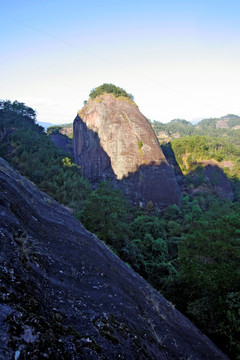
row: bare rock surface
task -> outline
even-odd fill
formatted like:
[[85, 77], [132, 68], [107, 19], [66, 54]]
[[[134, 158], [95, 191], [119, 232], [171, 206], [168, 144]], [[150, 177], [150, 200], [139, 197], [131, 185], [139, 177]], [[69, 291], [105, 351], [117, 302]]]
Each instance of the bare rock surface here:
[[36, 189], [34, 185], [14, 171], [4, 160], [0, 159], [0, 343], [0, 360], [25, 359], [65, 359], [132, 359], [219, 360], [228, 358], [185, 317], [181, 314], [145, 281], [111, 252], [92, 234], [87, 231], [69, 212], [50, 197]]
[[141, 113], [134, 102], [124, 97], [116, 98], [111, 94], [105, 94], [89, 101], [78, 114], [74, 122], [74, 146], [75, 160], [78, 165], [82, 166], [83, 174], [89, 178], [92, 182], [109, 179], [124, 191], [133, 200], [137, 202], [141, 201], [146, 202], [150, 200], [154, 202], [161, 207], [165, 207], [173, 203], [181, 204], [181, 194], [175, 176], [160, 147], [156, 136], [151, 126], [146, 119]]

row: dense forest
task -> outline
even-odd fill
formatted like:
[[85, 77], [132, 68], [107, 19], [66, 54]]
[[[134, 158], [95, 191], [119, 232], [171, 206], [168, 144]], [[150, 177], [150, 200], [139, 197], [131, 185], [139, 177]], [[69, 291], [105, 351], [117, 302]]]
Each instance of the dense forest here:
[[[217, 138], [215, 131], [239, 131], [228, 129], [213, 129], [213, 137], [206, 137], [206, 134], [195, 133], [192, 125], [181, 122], [184, 128], [189, 128], [189, 133], [181, 133], [180, 137], [169, 144], [174, 152], [178, 163], [183, 172], [188, 176], [204, 160], [213, 158], [220, 163], [231, 160], [233, 166], [224, 170], [234, 185], [235, 201], [218, 197], [218, 193], [202, 191], [198, 183], [189, 186], [185, 176], [182, 204], [181, 208], [175, 205], [169, 206], [163, 213], [154, 208], [154, 204], [150, 202], [143, 208], [137, 208], [130, 205], [119, 190], [113, 189], [109, 183], [102, 182], [94, 190], [88, 181], [81, 176], [81, 168], [76, 165], [70, 155], [55, 147], [50, 138], [36, 122], [35, 111], [20, 102], [0, 101], [0, 155], [43, 190], [69, 209], [84, 225], [87, 229], [95, 234], [120, 257], [165, 296], [173, 305], [187, 316], [225, 352], [233, 359], [240, 360], [240, 227], [239, 178], [239, 145], [237, 140], [229, 142], [225, 137]], [[199, 190], [194, 192], [193, 187]]]

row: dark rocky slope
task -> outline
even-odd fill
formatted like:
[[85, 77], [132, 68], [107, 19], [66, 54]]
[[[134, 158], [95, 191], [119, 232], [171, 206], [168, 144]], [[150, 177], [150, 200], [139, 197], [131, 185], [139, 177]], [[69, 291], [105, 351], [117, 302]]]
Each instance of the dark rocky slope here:
[[[232, 201], [234, 200], [234, 194], [229, 180], [216, 160], [206, 160], [199, 163], [201, 166], [201, 170], [203, 175], [206, 180], [206, 184], [200, 186], [193, 190], [193, 192], [203, 191], [211, 193], [216, 193], [220, 198], [224, 199], [228, 199]], [[198, 170], [191, 172], [190, 171], [190, 175], [193, 179], [198, 176]]]
[[76, 163], [82, 167], [83, 174], [93, 182], [108, 179], [127, 194], [132, 201], [145, 203], [151, 200], [159, 207], [165, 207], [173, 203], [180, 204], [181, 200], [181, 194], [175, 176], [162, 151], [152, 128], [145, 117], [141, 114], [134, 102], [124, 97], [116, 98], [111, 94], [105, 94], [89, 101], [78, 114], [74, 122], [74, 135], [73, 139], [75, 158]]
[[67, 136], [62, 134], [59, 132], [57, 133], [53, 133], [49, 135], [55, 146], [59, 147], [67, 153], [68, 153], [73, 156], [73, 151], [72, 140], [67, 137]]
[[0, 328], [0, 360], [20, 359], [129, 359], [190, 359], [201, 360], [228, 359], [208, 339], [145, 281], [127, 266], [101, 243], [95, 236], [85, 230], [81, 224], [62, 206], [57, 203], [50, 197], [36, 189], [34, 185], [14, 171], [4, 160], [0, 159]]

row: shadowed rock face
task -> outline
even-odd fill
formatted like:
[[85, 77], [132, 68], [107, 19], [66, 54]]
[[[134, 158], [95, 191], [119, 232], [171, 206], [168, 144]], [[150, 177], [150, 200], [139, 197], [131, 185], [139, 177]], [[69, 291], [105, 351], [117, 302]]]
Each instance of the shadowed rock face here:
[[67, 136], [60, 133], [60, 132], [58, 133], [54, 133], [50, 134], [50, 137], [54, 144], [58, 147], [72, 155], [73, 155], [73, 153], [72, 140], [67, 137]]
[[78, 165], [82, 166], [83, 174], [89, 178], [92, 182], [109, 179], [117, 186], [121, 188], [132, 200], [145, 202], [151, 200], [161, 207], [174, 203], [180, 204], [180, 191], [175, 176], [164, 155], [158, 143], [158, 141], [150, 125], [147, 120], [140, 112], [134, 103], [125, 98], [116, 98], [110, 94], [106, 94], [92, 100], [80, 111], [74, 122], [74, 146], [75, 160]]
[[81, 224], [65, 209], [48, 196], [38, 190], [28, 181], [15, 172], [4, 160], [0, 159], [0, 321], [0, 359], [9, 360], [14, 358], [25, 359], [119, 359], [168, 359], [183, 360], [187, 359], [206, 360], [215, 360], [228, 359], [194, 325], [177, 311], [157, 292], [145, 281], [113, 254], [93, 235], [85, 230]]
[[205, 176], [209, 183], [211, 188], [214, 189], [219, 196], [224, 199], [228, 199], [232, 201], [234, 200], [234, 194], [232, 190], [230, 182], [226, 175], [220, 167], [219, 167], [217, 162], [213, 160], [208, 160], [202, 162], [205, 172]]

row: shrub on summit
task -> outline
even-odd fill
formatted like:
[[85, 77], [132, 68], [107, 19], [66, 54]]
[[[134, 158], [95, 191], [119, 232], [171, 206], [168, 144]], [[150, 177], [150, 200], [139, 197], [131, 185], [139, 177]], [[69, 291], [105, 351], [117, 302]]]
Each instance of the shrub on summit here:
[[101, 95], [105, 93], [110, 93], [114, 95], [115, 97], [119, 97], [122, 96], [127, 98], [133, 101], [134, 99], [133, 95], [129, 94], [123, 89], [112, 84], [104, 83], [104, 84], [98, 87], [91, 90], [89, 97], [92, 99], [96, 98], [96, 97]]

